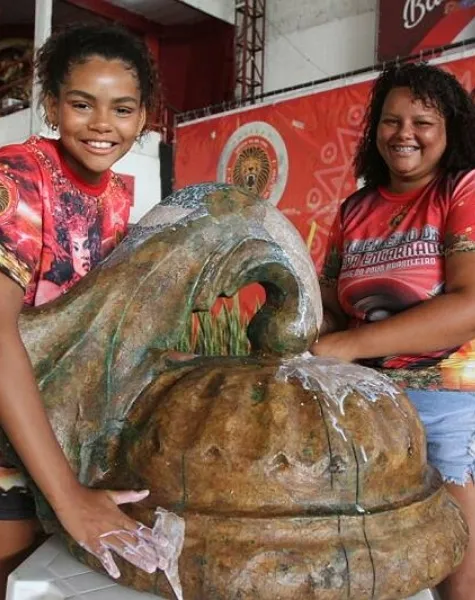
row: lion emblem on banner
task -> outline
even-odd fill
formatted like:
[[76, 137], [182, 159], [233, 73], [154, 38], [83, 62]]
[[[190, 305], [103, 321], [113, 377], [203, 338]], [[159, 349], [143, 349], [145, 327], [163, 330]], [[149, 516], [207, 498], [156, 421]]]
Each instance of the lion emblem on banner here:
[[238, 186], [267, 200], [273, 205], [277, 205], [286, 187], [288, 172], [288, 157], [285, 142], [277, 129], [270, 124], [260, 121], [253, 121], [237, 128], [228, 139], [220, 155], [217, 171], [217, 181], [224, 182]]
[[269, 181], [271, 170], [269, 158], [264, 150], [257, 146], [251, 146], [244, 149], [237, 158], [233, 171], [232, 179], [234, 184], [244, 188], [259, 195], [263, 193]]

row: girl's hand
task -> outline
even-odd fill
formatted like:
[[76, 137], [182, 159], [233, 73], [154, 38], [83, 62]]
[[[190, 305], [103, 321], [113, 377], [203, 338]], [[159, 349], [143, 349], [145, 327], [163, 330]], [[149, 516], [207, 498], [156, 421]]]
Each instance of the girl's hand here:
[[135, 566], [149, 573], [153, 573], [158, 568], [165, 569], [168, 563], [161, 555], [160, 549], [168, 546], [167, 539], [152, 533], [151, 529], [130, 518], [118, 508], [118, 505], [140, 501], [149, 495], [149, 491], [113, 491], [92, 489], [81, 486], [71, 496], [71, 502], [66, 506], [53, 507], [58, 518], [66, 531], [85, 549], [97, 558], [111, 577], [115, 579], [120, 577], [120, 571], [115, 563], [111, 550]]

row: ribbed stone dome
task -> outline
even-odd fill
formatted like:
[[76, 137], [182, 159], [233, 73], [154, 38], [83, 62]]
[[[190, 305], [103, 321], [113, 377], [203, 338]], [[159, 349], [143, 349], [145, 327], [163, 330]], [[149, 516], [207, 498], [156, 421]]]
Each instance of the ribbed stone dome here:
[[[182, 514], [186, 520], [186, 540], [179, 566], [186, 600], [289, 599], [403, 598], [442, 579], [461, 558], [467, 534], [457, 508], [446, 493], [436, 472], [426, 462], [424, 430], [410, 401], [385, 377], [363, 367], [310, 357], [286, 360], [198, 359], [157, 379], [145, 392], [129, 414], [116, 456], [120, 458], [113, 471], [114, 485], [152, 489], [146, 508], [130, 508], [138, 519], [150, 522], [152, 507], [159, 505]], [[166, 593], [168, 584], [123, 565], [125, 584]]]

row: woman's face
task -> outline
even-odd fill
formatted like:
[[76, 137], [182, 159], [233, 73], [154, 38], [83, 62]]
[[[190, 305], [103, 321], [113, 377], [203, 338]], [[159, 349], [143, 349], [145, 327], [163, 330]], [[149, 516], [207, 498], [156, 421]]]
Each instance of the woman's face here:
[[91, 257], [90, 242], [87, 235], [83, 236], [79, 234], [72, 233], [71, 236], [72, 261], [73, 265], [73, 269], [79, 276], [84, 277], [91, 269]]
[[390, 187], [392, 191], [402, 192], [421, 187], [428, 183], [437, 173], [442, 156], [446, 148], [447, 142], [445, 120], [435, 106], [423, 102], [414, 98], [409, 88], [403, 87], [395, 87], [388, 93], [383, 106], [377, 130], [377, 147], [390, 172]]

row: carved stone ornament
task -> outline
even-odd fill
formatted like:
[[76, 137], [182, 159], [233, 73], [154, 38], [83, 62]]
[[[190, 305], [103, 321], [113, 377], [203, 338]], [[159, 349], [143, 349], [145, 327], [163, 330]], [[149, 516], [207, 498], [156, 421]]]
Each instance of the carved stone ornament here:
[[[157, 505], [181, 515], [186, 521], [185, 544], [178, 564], [185, 600], [293, 600], [394, 599], [407, 597], [442, 580], [461, 561], [468, 534], [457, 505], [447, 493], [437, 473], [427, 464], [424, 432], [415, 410], [405, 395], [383, 375], [361, 366], [316, 358], [306, 352], [316, 338], [322, 315], [318, 283], [305, 245], [294, 228], [274, 206], [226, 184], [202, 184], [178, 191], [151, 210], [106, 260], [69, 293], [50, 304], [21, 314], [21, 333], [33, 363], [49, 418], [66, 456], [84, 485], [118, 489], [151, 489], [151, 495], [144, 502], [124, 508], [131, 516], [151, 526]], [[253, 352], [247, 357], [198, 357], [179, 362], [169, 351], [175, 349], [194, 311], [208, 311], [220, 295], [230, 297], [250, 282], [260, 282], [266, 290], [266, 301], [247, 329]], [[174, 598], [164, 573], [148, 574], [119, 559], [122, 585]], [[54, 515], [36, 490], [39, 515], [47, 530], [55, 529]], [[100, 568], [94, 558], [68, 539], [71, 553], [94, 568]], [[15, 461], [13, 450], [4, 440], [2, 448]]]

